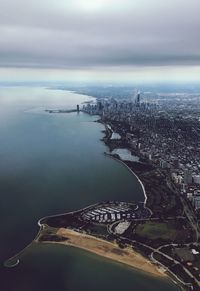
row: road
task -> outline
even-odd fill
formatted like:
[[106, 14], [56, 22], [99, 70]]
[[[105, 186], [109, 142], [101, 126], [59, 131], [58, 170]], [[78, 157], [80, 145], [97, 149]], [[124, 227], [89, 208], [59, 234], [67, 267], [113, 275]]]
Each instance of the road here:
[[[121, 237], [121, 239], [127, 240], [131, 243], [130, 244], [136, 243], [147, 248], [151, 250], [152, 252], [150, 256], [152, 262], [156, 263], [166, 270], [167, 271], [171, 273], [174, 277], [184, 285], [189, 287], [193, 284], [187, 283], [183, 281], [174, 273], [166, 266], [161, 263], [155, 259], [153, 255], [156, 253], [160, 254], [161, 255], [171, 261], [175, 264], [181, 265], [183, 269], [187, 274], [188, 276], [196, 282], [197, 286], [199, 286], [200, 288], [200, 281], [195, 277], [193, 275], [189, 270], [178, 261], [172, 257], [166, 254], [161, 251], [160, 250], [161, 247], [157, 248], [156, 249], [143, 243], [140, 243], [136, 241], [133, 241], [129, 239]], [[167, 246], [173, 245], [175, 244], [170, 244]]]
[[200, 237], [200, 230], [196, 216], [193, 209], [192, 208], [186, 200], [185, 197], [181, 196], [181, 193], [180, 193], [172, 182], [170, 178], [171, 177], [167, 177], [167, 184], [170, 189], [177, 195], [180, 197], [181, 203], [182, 203], [184, 212], [190, 223], [192, 227], [196, 234], [196, 242], [198, 242]]
[[184, 210], [184, 212], [190, 223], [196, 234], [196, 242], [200, 241], [199, 240], [200, 235], [200, 231], [197, 219], [196, 220], [196, 216], [193, 209], [191, 207], [183, 197], [180, 197]]

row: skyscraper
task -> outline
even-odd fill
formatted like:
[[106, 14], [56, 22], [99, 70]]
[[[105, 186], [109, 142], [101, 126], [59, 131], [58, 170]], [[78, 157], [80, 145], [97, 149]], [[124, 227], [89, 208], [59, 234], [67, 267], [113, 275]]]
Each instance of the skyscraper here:
[[185, 169], [184, 172], [184, 182], [187, 186], [187, 184], [191, 184], [192, 182], [192, 171], [188, 169]]
[[139, 106], [140, 106], [140, 92], [137, 93], [136, 101], [136, 105]]

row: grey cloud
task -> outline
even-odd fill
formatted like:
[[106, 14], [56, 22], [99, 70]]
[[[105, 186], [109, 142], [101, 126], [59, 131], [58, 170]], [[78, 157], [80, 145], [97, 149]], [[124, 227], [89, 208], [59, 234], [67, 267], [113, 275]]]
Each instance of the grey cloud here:
[[200, 2], [196, 0], [187, 1], [169, 0], [164, 4], [157, 0], [144, 0], [139, 7], [130, 6], [132, 1], [128, 0], [122, 1], [128, 8], [121, 11], [109, 10], [103, 13], [97, 11], [92, 13], [82, 12], [78, 9], [74, 11], [67, 9], [65, 11], [56, 6], [56, 1], [52, 0], [47, 1], [1, 0], [0, 5], [0, 67], [27, 67], [50, 68], [80, 68], [114, 66], [134, 66], [187, 65], [200, 65], [200, 41], [199, 37], [200, 21], [198, 13], [200, 9]]

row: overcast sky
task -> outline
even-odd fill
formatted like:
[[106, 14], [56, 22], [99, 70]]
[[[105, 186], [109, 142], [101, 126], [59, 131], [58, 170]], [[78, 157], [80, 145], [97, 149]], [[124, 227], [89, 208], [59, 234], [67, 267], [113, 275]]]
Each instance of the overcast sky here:
[[196, 79], [200, 80], [200, 19], [199, 15], [200, 7], [200, 0], [72, 0], [0, 0], [0, 79], [18, 79], [22, 78], [35, 79], [39, 78], [62, 79], [72, 78], [79, 79], [139, 79]]

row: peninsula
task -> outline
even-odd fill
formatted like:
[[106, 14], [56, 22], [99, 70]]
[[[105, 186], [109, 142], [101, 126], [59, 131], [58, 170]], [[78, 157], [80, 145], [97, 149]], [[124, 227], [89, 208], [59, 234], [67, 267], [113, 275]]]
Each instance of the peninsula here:
[[[39, 243], [43, 244], [47, 243], [56, 244], [60, 244], [72, 247], [77, 247], [104, 257], [129, 266], [139, 270], [155, 277], [166, 279], [169, 277], [179, 284], [185, 290], [198, 290], [200, 282], [198, 280], [190, 270], [190, 266], [183, 264], [178, 257], [179, 252], [184, 251], [186, 257], [188, 257], [192, 250], [198, 252], [200, 248], [193, 241], [193, 233], [185, 217], [174, 216], [164, 220], [154, 216], [151, 210], [142, 202], [137, 204], [124, 202], [112, 201], [107, 201], [95, 204], [80, 210], [60, 215], [46, 217], [39, 220], [40, 230], [33, 243]], [[6, 265], [12, 267], [18, 263], [21, 253], [7, 260]], [[177, 253], [172, 252], [174, 247]]]

